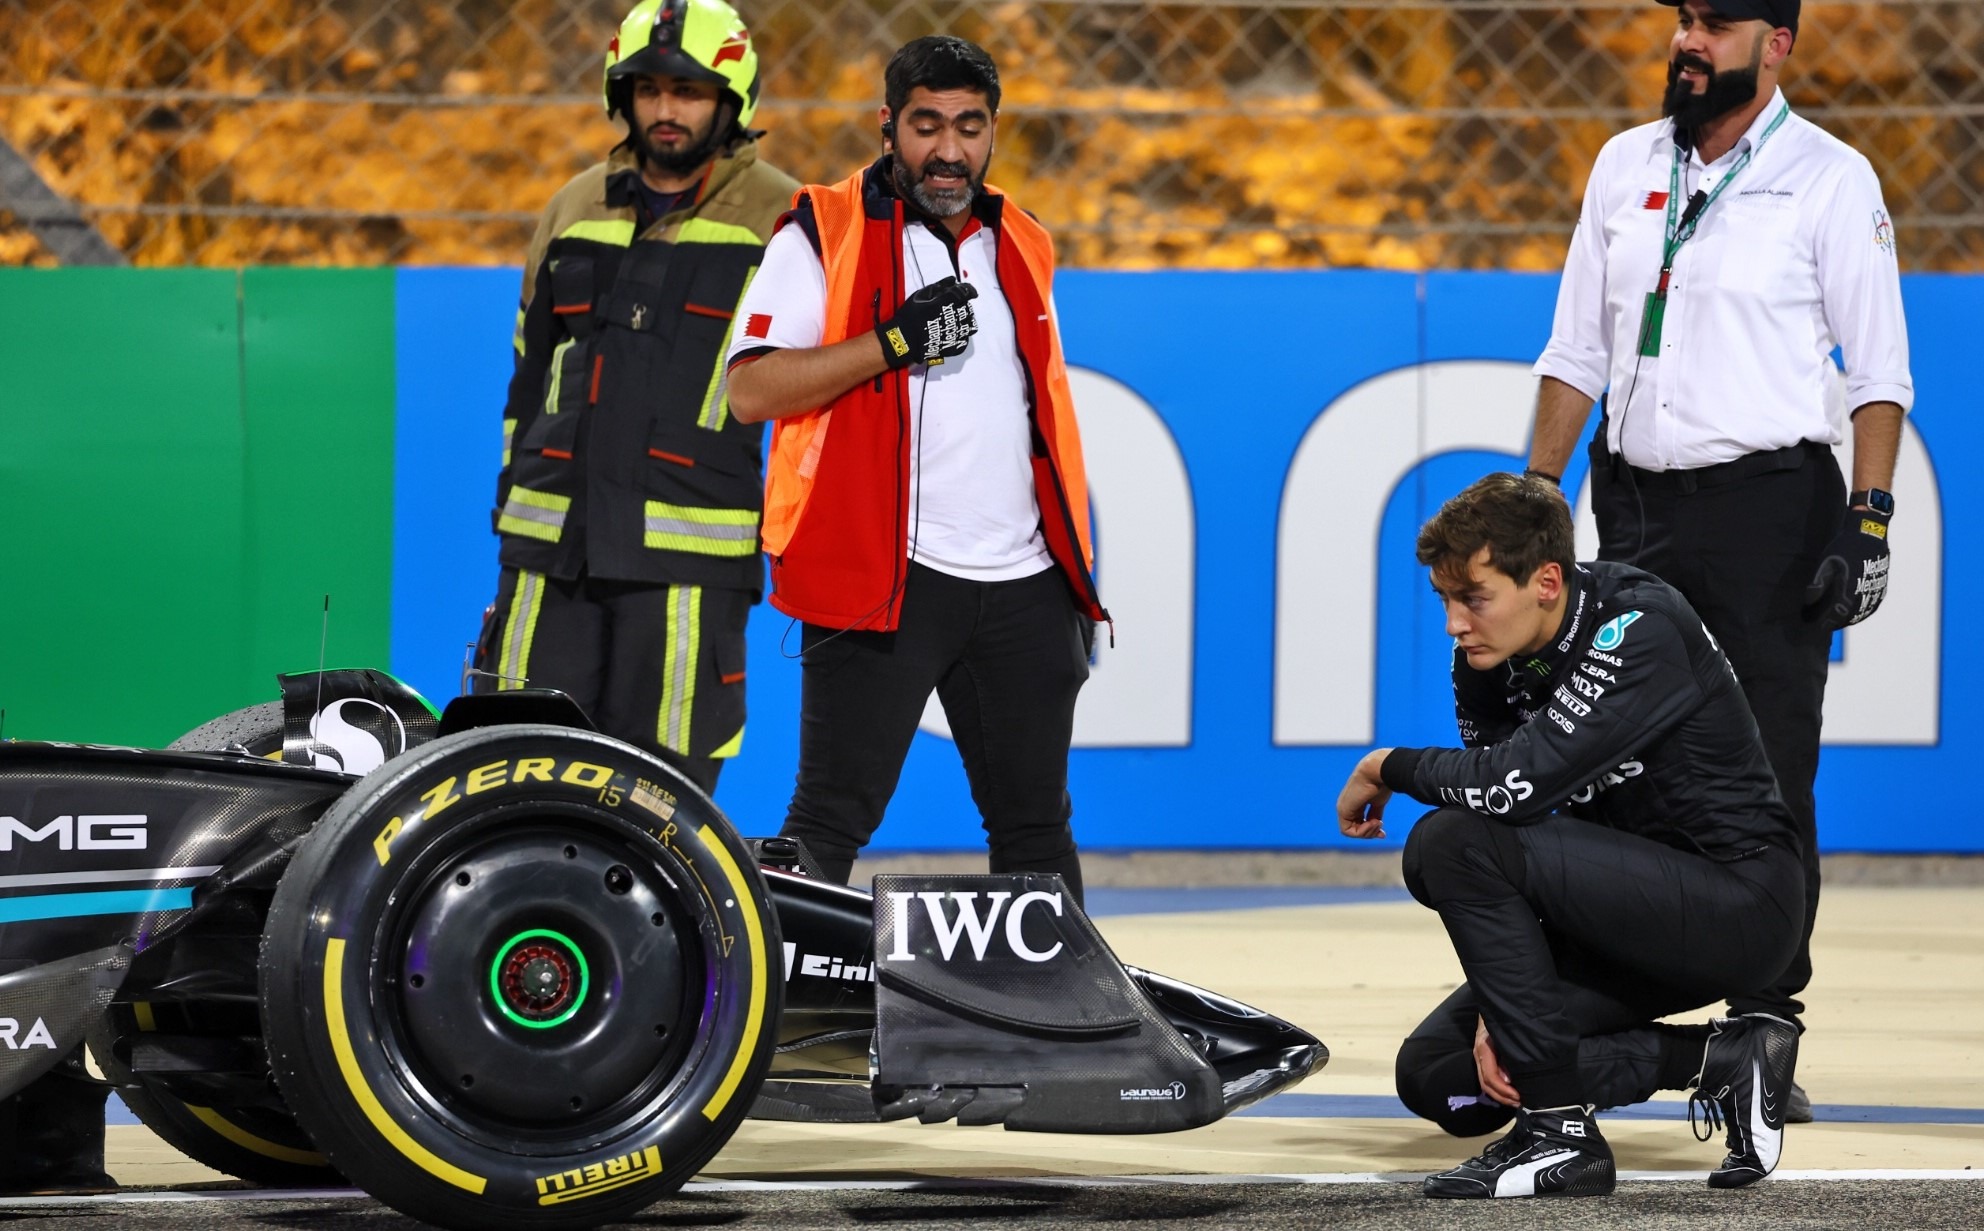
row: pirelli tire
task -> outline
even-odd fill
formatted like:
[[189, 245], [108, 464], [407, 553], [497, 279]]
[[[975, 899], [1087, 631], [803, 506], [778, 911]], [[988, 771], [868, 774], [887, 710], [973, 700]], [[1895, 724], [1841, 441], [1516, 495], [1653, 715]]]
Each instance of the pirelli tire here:
[[118, 1032], [112, 1028], [109, 1017], [122, 1011], [115, 1007], [88, 1037], [88, 1045], [100, 1068], [136, 1119], [166, 1143], [202, 1165], [260, 1187], [284, 1189], [324, 1189], [348, 1187], [348, 1181], [335, 1170], [283, 1108], [211, 1106], [186, 1102], [154, 1082], [135, 1076], [117, 1055]]
[[313, 829], [277, 889], [262, 947], [263, 1020], [273, 1070], [283, 1097], [331, 1163], [371, 1194], [410, 1216], [465, 1231], [502, 1227], [580, 1228], [624, 1218], [678, 1188], [711, 1158], [750, 1110], [772, 1054], [780, 1005], [776, 920], [750, 852], [708, 798], [658, 759], [603, 735], [555, 726], [497, 726], [453, 734], [394, 759], [354, 786]]
[[[138, 1120], [169, 1145], [207, 1167], [266, 1188], [340, 1188], [348, 1185], [282, 1106], [233, 1106], [188, 1102], [157, 1081], [134, 1074], [123, 1057], [128, 1052], [122, 1047], [153, 1028], [154, 1005], [113, 1004], [88, 1036], [88, 1046], [103, 1073]], [[176, 739], [168, 747], [175, 750], [218, 751], [237, 746], [258, 757], [280, 755], [283, 740], [281, 704], [277, 702], [243, 708], [214, 719]]]
[[231, 747], [241, 748], [253, 756], [273, 759], [281, 756], [284, 738], [284, 720], [282, 702], [276, 701], [243, 708], [217, 717], [177, 738], [168, 745], [168, 750], [201, 751], [224, 751]]

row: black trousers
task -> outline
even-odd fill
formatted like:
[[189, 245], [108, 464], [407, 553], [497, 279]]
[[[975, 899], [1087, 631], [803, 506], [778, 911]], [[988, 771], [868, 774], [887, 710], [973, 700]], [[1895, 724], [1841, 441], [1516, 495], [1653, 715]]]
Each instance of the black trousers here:
[[1798, 941], [1803, 914], [1802, 873], [1795, 852], [1772, 848], [1753, 858], [1724, 862], [1590, 822], [1555, 815], [1522, 827], [1461, 809], [1440, 809], [1418, 820], [1404, 853], [1405, 880], [1417, 900], [1438, 911], [1468, 979], [1403, 1042], [1396, 1065], [1399, 1096], [1408, 1108], [1461, 1136], [1490, 1132], [1508, 1120], [1510, 1110], [1482, 1100], [1472, 1050], [1478, 1013], [1526, 1106], [1547, 1107], [1586, 1103], [1614, 1106], [1640, 1101], [1660, 1087], [1662, 1057], [1683, 1029], [1655, 1026], [1652, 1019], [1760, 989], [1777, 976]]
[[800, 762], [796, 787], [781, 834], [803, 840], [826, 876], [845, 884], [857, 853], [879, 828], [927, 700], [934, 689], [947, 715], [988, 840], [991, 870], [1060, 872], [1079, 902], [1081, 881], [1067, 786], [1067, 767], [1076, 697], [1087, 676], [1087, 626], [1058, 569], [1011, 581], [975, 583], [911, 563], [896, 632], [842, 632], [810, 624], [804, 626]]
[[1632, 563], [1659, 576], [1685, 595], [1728, 658], [1744, 691], [1802, 842], [1807, 889], [1803, 938], [1784, 973], [1769, 987], [1730, 1003], [1733, 1012], [1764, 1011], [1795, 1020], [1805, 1007], [1797, 998], [1812, 978], [1809, 942], [1818, 907], [1820, 882], [1813, 788], [1819, 761], [1822, 707], [1832, 636], [1821, 622], [1806, 615], [1804, 592], [1845, 515], [1845, 483], [1828, 446], [1809, 443], [1693, 471], [1649, 472], [1612, 464], [1602, 428], [1593, 444], [1591, 488], [1603, 559]]
[[560, 689], [576, 700], [602, 732], [647, 750], [679, 769], [706, 792], [713, 792], [724, 761], [740, 750], [745, 722], [745, 629], [753, 597], [743, 590], [579, 579], [566, 581], [505, 567], [477, 649], [478, 692], [528, 686]]

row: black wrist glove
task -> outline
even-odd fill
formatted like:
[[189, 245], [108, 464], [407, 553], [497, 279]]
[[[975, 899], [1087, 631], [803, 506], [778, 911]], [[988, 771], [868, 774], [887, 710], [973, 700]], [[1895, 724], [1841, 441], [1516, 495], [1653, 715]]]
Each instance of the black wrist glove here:
[[977, 294], [976, 288], [950, 275], [917, 291], [906, 300], [894, 316], [874, 329], [881, 341], [885, 359], [891, 369], [935, 362], [963, 353], [976, 329], [975, 317], [969, 303]]
[[1848, 509], [1843, 529], [1832, 540], [1806, 592], [1807, 614], [1821, 620], [1830, 631], [1861, 622], [1876, 612], [1887, 590], [1890, 558], [1887, 534], [1891, 515], [1869, 510]]

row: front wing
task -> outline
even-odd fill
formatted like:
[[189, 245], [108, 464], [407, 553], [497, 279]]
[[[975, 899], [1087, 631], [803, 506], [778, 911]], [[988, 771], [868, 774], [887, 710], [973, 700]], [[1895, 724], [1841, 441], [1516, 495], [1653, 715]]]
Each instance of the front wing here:
[[1170, 1131], [1203, 1125], [1296, 1084], [1328, 1062], [1324, 1044], [1292, 1024], [1220, 995], [1120, 963], [1056, 875], [878, 876], [872, 895], [770, 867], [766, 874], [784, 937], [786, 996], [778, 1057], [754, 1113], [761, 1118], [824, 1121], [917, 1119], [1055, 1132], [1132, 1133]]

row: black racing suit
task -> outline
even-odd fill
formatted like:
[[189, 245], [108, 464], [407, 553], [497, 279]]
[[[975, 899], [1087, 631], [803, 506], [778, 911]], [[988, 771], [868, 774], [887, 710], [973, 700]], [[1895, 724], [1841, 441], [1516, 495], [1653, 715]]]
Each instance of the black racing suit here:
[[1633, 1103], [1688, 1076], [1674, 1072], [1690, 1036], [1648, 1026], [1650, 1020], [1764, 986], [1781, 971], [1801, 933], [1804, 885], [1798, 839], [1734, 672], [1684, 597], [1653, 575], [1619, 564], [1592, 562], [1567, 577], [1564, 620], [1557, 639], [1535, 654], [1485, 672], [1472, 670], [1457, 649], [1453, 677], [1463, 748], [1396, 749], [1383, 762], [1385, 785], [1441, 809], [1419, 820], [1406, 846], [1404, 875], [1415, 897], [1440, 913], [1468, 979], [1406, 1042], [1398, 1063], [1400, 1094], [1410, 1108], [1461, 1134], [1492, 1131], [1509, 1113], [1481, 1102], [1471, 1049], [1478, 1012], [1526, 1106]]

